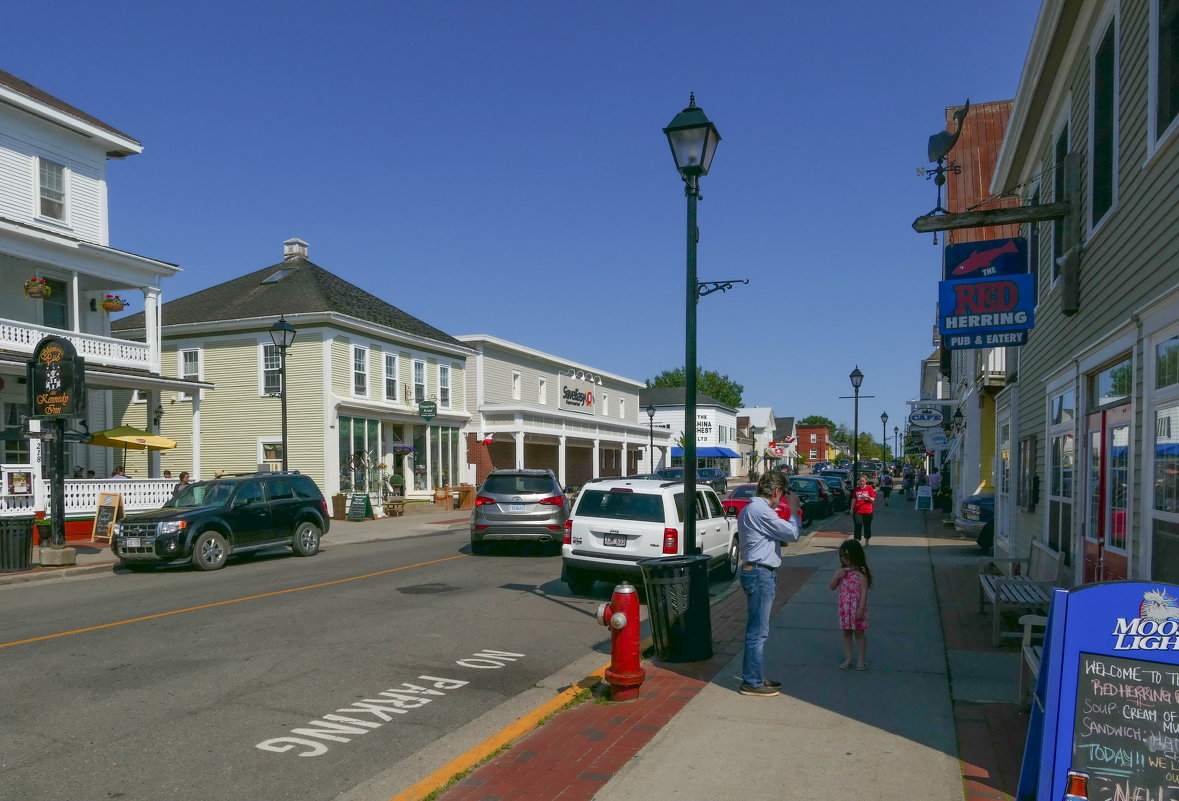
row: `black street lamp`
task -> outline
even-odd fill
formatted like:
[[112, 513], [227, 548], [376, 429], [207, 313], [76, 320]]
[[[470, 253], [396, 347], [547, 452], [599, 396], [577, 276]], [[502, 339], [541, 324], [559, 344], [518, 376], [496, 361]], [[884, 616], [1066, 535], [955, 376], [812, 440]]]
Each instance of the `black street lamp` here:
[[286, 370], [286, 351], [291, 345], [296, 334], [296, 330], [280, 314], [280, 319], [268, 330], [273, 343], [280, 353], [280, 384], [282, 471], [286, 472], [288, 468], [288, 438], [287, 415]]
[[899, 438], [899, 426], [894, 426], [894, 459], [900, 459]]
[[697, 204], [699, 197], [699, 178], [708, 173], [720, 138], [717, 128], [696, 104], [692, 93], [689, 106], [678, 114], [664, 130], [683, 181], [687, 200], [687, 228], [685, 348], [685, 405], [684, 480], [686, 494], [684, 509], [684, 555], [699, 554], [696, 544], [696, 506], [693, 500], [695, 493], [696, 465], [697, 306], [700, 290], [697, 274]]
[[[858, 408], [860, 396], [860, 389], [864, 376], [857, 365], [849, 376], [854, 392], [854, 396], [839, 396], [843, 399], [854, 398], [855, 402], [854, 409], [853, 469], [853, 487], [858, 486], [859, 468], [858, 448], [859, 444], [858, 419]], [[863, 396], [868, 399], [876, 396]]]
[[882, 439], [881, 443], [882, 451], [882, 462], [887, 462], [887, 432], [886, 425], [888, 420], [888, 416], [886, 412], [882, 412], [880, 417], [882, 424]]
[[645, 408], [649, 418], [649, 429], [650, 433], [649, 450], [649, 472], [653, 474], [655, 470], [653, 439], [653, 419], [657, 410], [652, 403]]

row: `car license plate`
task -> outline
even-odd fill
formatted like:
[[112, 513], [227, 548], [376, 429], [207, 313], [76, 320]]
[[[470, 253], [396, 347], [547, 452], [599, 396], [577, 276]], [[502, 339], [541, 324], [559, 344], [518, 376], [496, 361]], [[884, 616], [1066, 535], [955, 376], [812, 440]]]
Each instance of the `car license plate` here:
[[141, 542], [140, 538], [127, 538], [125, 541], [125, 547], [133, 548], [137, 548], [141, 547]]
[[604, 539], [603, 541], [605, 546], [620, 547], [625, 547], [626, 543], [626, 537], [623, 535], [604, 535]]
[[525, 512], [525, 504], [510, 504], [508, 508], [508, 512]]
[[973, 521], [979, 521], [980, 517], [979, 513], [974, 511], [967, 511], [966, 518]]

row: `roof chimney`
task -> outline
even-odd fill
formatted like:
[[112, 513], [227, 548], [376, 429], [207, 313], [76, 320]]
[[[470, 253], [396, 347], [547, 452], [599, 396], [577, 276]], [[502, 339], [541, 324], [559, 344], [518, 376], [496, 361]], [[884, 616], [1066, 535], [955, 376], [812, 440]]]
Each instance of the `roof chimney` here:
[[306, 258], [308, 254], [308, 243], [298, 238], [293, 238], [283, 242], [283, 256], [284, 260], [289, 260], [297, 258]]

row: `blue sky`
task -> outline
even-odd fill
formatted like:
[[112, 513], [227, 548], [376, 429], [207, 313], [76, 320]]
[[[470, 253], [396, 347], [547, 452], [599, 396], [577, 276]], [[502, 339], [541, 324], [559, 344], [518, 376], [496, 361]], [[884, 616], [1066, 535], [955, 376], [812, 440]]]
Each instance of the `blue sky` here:
[[920, 360], [930, 353], [940, 249], [909, 226], [934, 206], [934, 186], [917, 176], [929, 136], [943, 127], [945, 106], [1014, 97], [1038, 7], [1032, 0], [783, 2], [311, 2], [96, 3], [66, 0], [10, 7], [1, 67], [141, 140], [145, 153], [110, 165], [111, 245], [179, 265], [186, 271], [164, 285], [166, 301], [280, 261], [282, 240], [304, 238], [314, 262], [451, 334], [487, 333], [640, 381], [683, 363], [685, 199], [662, 129], [694, 93], [723, 136], [699, 207], [699, 279], [749, 279], [751, 284], [708, 296], [699, 305], [699, 363], [744, 385], [747, 405], [772, 405], [778, 415], [821, 414], [851, 425], [848, 374], [857, 364], [864, 373], [861, 427], [876, 432], [882, 410], [900, 425], [917, 390]]

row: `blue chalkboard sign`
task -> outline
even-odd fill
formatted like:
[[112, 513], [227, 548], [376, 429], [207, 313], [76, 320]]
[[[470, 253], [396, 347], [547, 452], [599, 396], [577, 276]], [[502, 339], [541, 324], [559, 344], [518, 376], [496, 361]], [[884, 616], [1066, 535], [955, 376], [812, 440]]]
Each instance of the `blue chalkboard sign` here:
[[1124, 801], [1131, 799], [1170, 801], [1179, 797], [1179, 586], [1159, 583], [1120, 581], [1087, 585], [1071, 591], [1054, 590], [1045, 637], [1041, 669], [1036, 685], [1017, 799], [1062, 799], [1069, 769], [1088, 772], [1090, 801]]

